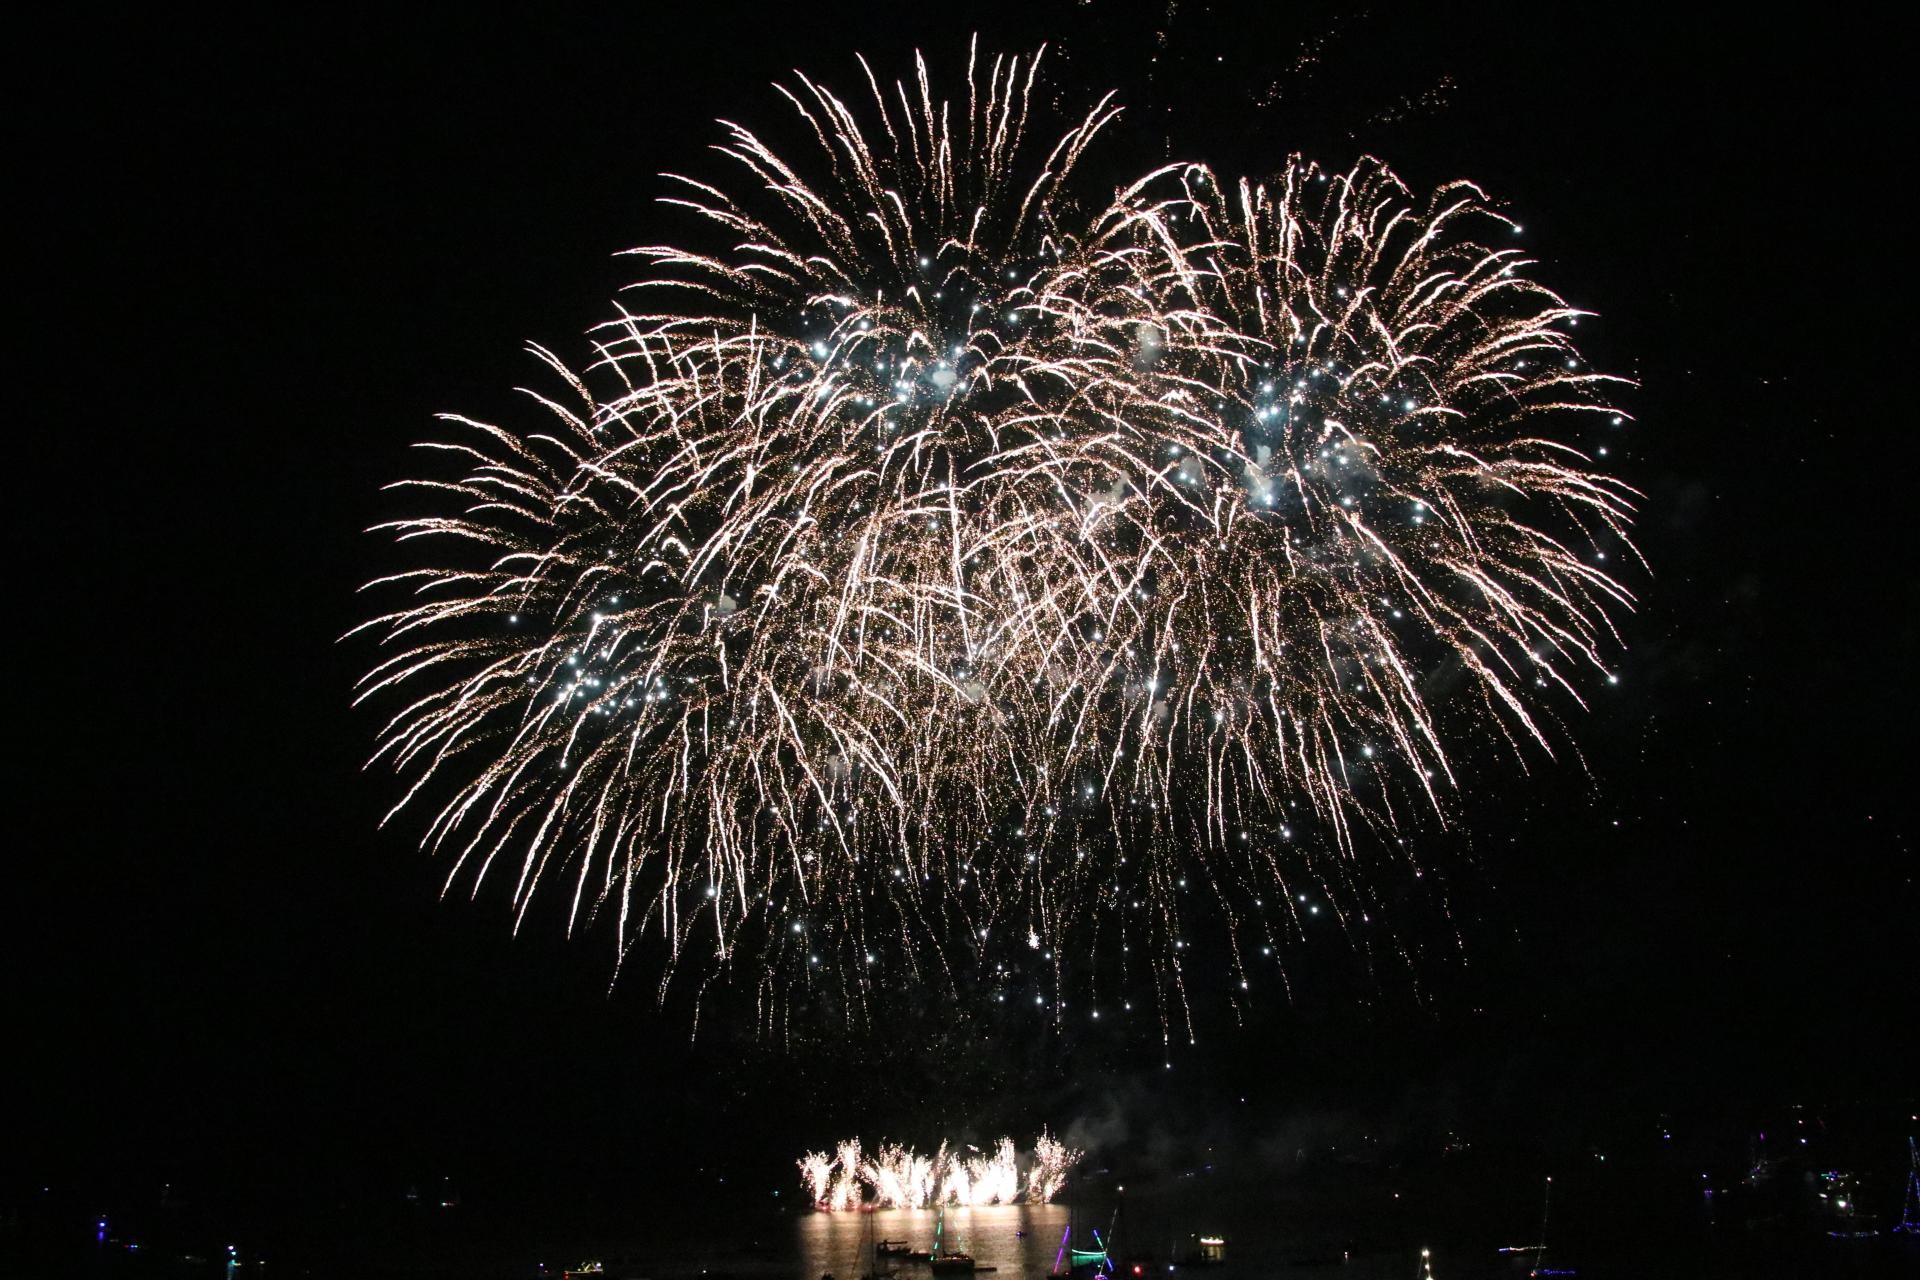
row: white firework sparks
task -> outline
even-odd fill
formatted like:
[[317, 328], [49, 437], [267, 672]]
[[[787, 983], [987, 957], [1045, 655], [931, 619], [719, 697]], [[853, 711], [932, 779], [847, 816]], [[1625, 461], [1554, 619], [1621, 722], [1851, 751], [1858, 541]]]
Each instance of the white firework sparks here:
[[863, 1208], [975, 1207], [1002, 1204], [1051, 1202], [1064, 1188], [1067, 1176], [1085, 1153], [1069, 1148], [1043, 1130], [1035, 1145], [1024, 1180], [1014, 1141], [1005, 1136], [987, 1153], [968, 1147], [964, 1155], [943, 1142], [931, 1157], [896, 1143], [884, 1143], [870, 1156], [864, 1156], [858, 1138], [841, 1141], [834, 1156], [811, 1152], [797, 1162], [804, 1186], [816, 1209], [840, 1212]]
[[[686, 178], [669, 202], [704, 226], [711, 246], [639, 248], [644, 274], [580, 371], [542, 350], [562, 389], [517, 429], [452, 418], [458, 437], [429, 446], [451, 469], [405, 487], [431, 509], [389, 524], [421, 566], [379, 581], [413, 597], [367, 624], [391, 650], [365, 678], [361, 696], [396, 700], [375, 756], [410, 779], [402, 804], [430, 805], [425, 840], [475, 885], [504, 869], [520, 915], [544, 885], [568, 899], [568, 919], [611, 913], [622, 952], [649, 933], [664, 940], [663, 986], [686, 955], [757, 988], [770, 1020], [819, 981], [850, 994], [855, 1017], [881, 978], [953, 985], [962, 968], [1002, 983], [1024, 963], [1042, 965], [1036, 1001], [1061, 1018], [1075, 967], [1152, 985], [1164, 1028], [1187, 1009], [1183, 929], [1202, 916], [1221, 922], [1234, 1000], [1250, 989], [1249, 946], [1271, 952], [1315, 910], [1354, 897], [1364, 836], [1445, 811], [1459, 742], [1485, 738], [1552, 752], [1560, 713], [1614, 675], [1612, 614], [1632, 606], [1606, 555], [1627, 556], [1634, 491], [1602, 473], [1583, 441], [1623, 419], [1567, 332], [1582, 314], [1530, 278], [1507, 219], [1470, 183], [1416, 196], [1376, 160], [1335, 175], [1295, 159], [1268, 185], [1172, 165], [1094, 200], [1077, 177], [1084, 151], [1118, 110], [1105, 98], [1060, 134], [1039, 137], [1030, 112], [1039, 57], [969, 61], [965, 103], [936, 100], [927, 75], [885, 88], [868, 72], [865, 116], [810, 79], [782, 91], [805, 124], [813, 154], [791, 161], [739, 125], [716, 150], [747, 177], [741, 192]], [[924, 1174], [895, 1168], [897, 1195], [916, 1195]]]

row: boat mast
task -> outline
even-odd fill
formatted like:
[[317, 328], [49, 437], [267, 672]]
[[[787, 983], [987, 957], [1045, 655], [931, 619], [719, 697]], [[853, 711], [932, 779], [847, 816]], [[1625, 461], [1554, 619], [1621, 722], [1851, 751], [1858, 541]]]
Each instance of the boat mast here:
[[1909, 1136], [1910, 1171], [1904, 1194], [1901, 1219], [1893, 1228], [1894, 1232], [1909, 1233], [1920, 1233], [1920, 1149], [1916, 1148], [1915, 1139]]
[[1119, 1204], [1116, 1200], [1113, 1212], [1110, 1218], [1109, 1229], [1106, 1239], [1102, 1239], [1096, 1228], [1094, 1232], [1095, 1243], [1100, 1247], [1100, 1260], [1097, 1270], [1103, 1270], [1110, 1275], [1114, 1273], [1114, 1264], [1111, 1256], [1113, 1240], [1117, 1238], [1117, 1221]]
[[1534, 1274], [1538, 1274], [1543, 1270], [1547, 1254], [1547, 1233], [1550, 1209], [1552, 1177], [1548, 1174], [1545, 1179], [1545, 1188], [1543, 1196], [1542, 1223], [1539, 1236], [1539, 1243]]

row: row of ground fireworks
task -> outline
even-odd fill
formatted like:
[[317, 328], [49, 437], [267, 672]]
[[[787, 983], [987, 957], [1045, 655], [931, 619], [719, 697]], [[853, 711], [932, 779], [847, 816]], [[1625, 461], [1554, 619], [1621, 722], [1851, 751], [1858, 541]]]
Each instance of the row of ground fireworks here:
[[1004, 1136], [989, 1153], [970, 1146], [956, 1150], [944, 1142], [929, 1156], [902, 1145], [883, 1143], [871, 1154], [864, 1153], [858, 1138], [841, 1141], [833, 1155], [811, 1151], [797, 1163], [815, 1207], [833, 1212], [867, 1208], [914, 1208], [1051, 1202], [1064, 1187], [1067, 1174], [1085, 1153], [1068, 1147], [1043, 1129], [1028, 1160], [1019, 1159], [1012, 1138]]

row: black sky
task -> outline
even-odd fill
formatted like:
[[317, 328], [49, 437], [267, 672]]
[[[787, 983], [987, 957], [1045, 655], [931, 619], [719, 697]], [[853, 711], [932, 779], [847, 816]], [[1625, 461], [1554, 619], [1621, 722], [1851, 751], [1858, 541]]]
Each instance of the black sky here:
[[[1254, 169], [1300, 149], [1336, 166], [1373, 151], [1419, 183], [1467, 174], [1513, 204], [1553, 286], [1601, 314], [1588, 352], [1642, 380], [1623, 473], [1648, 493], [1640, 542], [1651, 564], [1621, 691], [1576, 730], [1583, 756], [1522, 774], [1502, 764], [1467, 804], [1456, 864], [1470, 914], [1464, 952], [1436, 953], [1424, 1009], [1396, 988], [1355, 1013], [1331, 976], [1247, 1033], [1217, 1033], [1182, 1063], [1182, 1087], [1203, 1102], [1259, 1077], [1328, 1107], [1491, 1090], [1522, 1111], [1881, 1095], [1913, 1086], [1896, 1049], [1912, 1025], [1914, 622], [1909, 267], [1888, 35], [1830, 13], [1788, 25], [1608, 6], [1471, 6], [1442, 18], [1316, 6], [1096, 3], [1003, 6], [629, 5], [585, 15], [160, 14], [43, 27], [15, 50], [13, 200], [33, 229], [14, 238], [16, 512], [14, 819], [3, 889], [10, 1177], [191, 1169], [204, 1178], [350, 1179], [513, 1162], [565, 1146], [582, 1177], [718, 1125], [771, 1166], [828, 1127], [980, 1120], [995, 1107], [976, 1068], [927, 1066], [902, 1089], [820, 1090], [826, 1069], [687, 1044], [684, 1017], [654, 1015], [646, 981], [608, 991], [612, 941], [539, 915], [514, 939], [503, 895], [438, 900], [442, 869], [378, 823], [394, 785], [360, 770], [374, 724], [346, 706], [366, 650], [334, 643], [363, 614], [352, 592], [382, 561], [365, 528], [396, 510], [381, 492], [438, 410], [504, 417], [534, 370], [524, 340], [570, 349], [624, 278], [613, 251], [651, 239], [662, 169], [699, 169], [714, 115], [763, 121], [782, 110], [767, 83], [793, 66], [850, 84], [855, 50], [892, 70], [918, 45], [956, 75], [970, 31], [1003, 49], [1054, 41], [1053, 75], [1069, 91], [1118, 87], [1130, 111], [1120, 145]], [[1098, 1085], [1028, 1069], [1036, 1124], [1158, 1066], [1156, 1053], [1097, 1045]]]

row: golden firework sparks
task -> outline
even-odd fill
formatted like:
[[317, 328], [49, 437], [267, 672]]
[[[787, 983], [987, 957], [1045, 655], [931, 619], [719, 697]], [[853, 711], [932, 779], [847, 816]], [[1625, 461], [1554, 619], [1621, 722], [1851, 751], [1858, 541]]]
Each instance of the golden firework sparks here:
[[[580, 369], [537, 347], [558, 388], [515, 428], [454, 417], [435, 478], [404, 482], [424, 510], [387, 524], [420, 565], [372, 585], [411, 596], [366, 624], [388, 648], [360, 692], [395, 704], [374, 756], [409, 780], [400, 805], [427, 804], [426, 844], [453, 857], [449, 883], [508, 874], [520, 914], [544, 885], [565, 895], [570, 927], [596, 911], [614, 916], [621, 953], [646, 935], [665, 940], [662, 991], [682, 958], [753, 985], [771, 1022], [795, 988], [835, 982], [857, 1017], [875, 984], [1042, 971], [1048, 1013], [1129, 1009], [1128, 983], [1152, 985], [1164, 1035], [1190, 1030], [1184, 932], [1204, 918], [1225, 931], [1234, 997], [1253, 988], [1251, 948], [1269, 954], [1323, 902], [1347, 924], [1363, 834], [1399, 831], [1411, 812], [1445, 817], [1456, 743], [1481, 737], [1552, 752], [1557, 708], [1613, 676], [1611, 615], [1633, 603], [1606, 556], [1625, 554], [1635, 495], [1576, 442], [1623, 417], [1570, 338], [1581, 313], [1531, 278], [1512, 223], [1467, 182], [1418, 195], [1370, 158], [1337, 175], [1297, 159], [1264, 184], [1176, 164], [1094, 199], [1082, 155], [1118, 111], [1108, 96], [1056, 135], [1033, 122], [1038, 56], [969, 60], [964, 103], [936, 99], [926, 71], [886, 87], [867, 70], [864, 114], [808, 78], [782, 89], [812, 145], [794, 161], [736, 124], [718, 147], [742, 188], [679, 177], [668, 204], [694, 217], [707, 246], [634, 249], [644, 269]], [[1118, 976], [1073, 989], [1106, 958]]]

